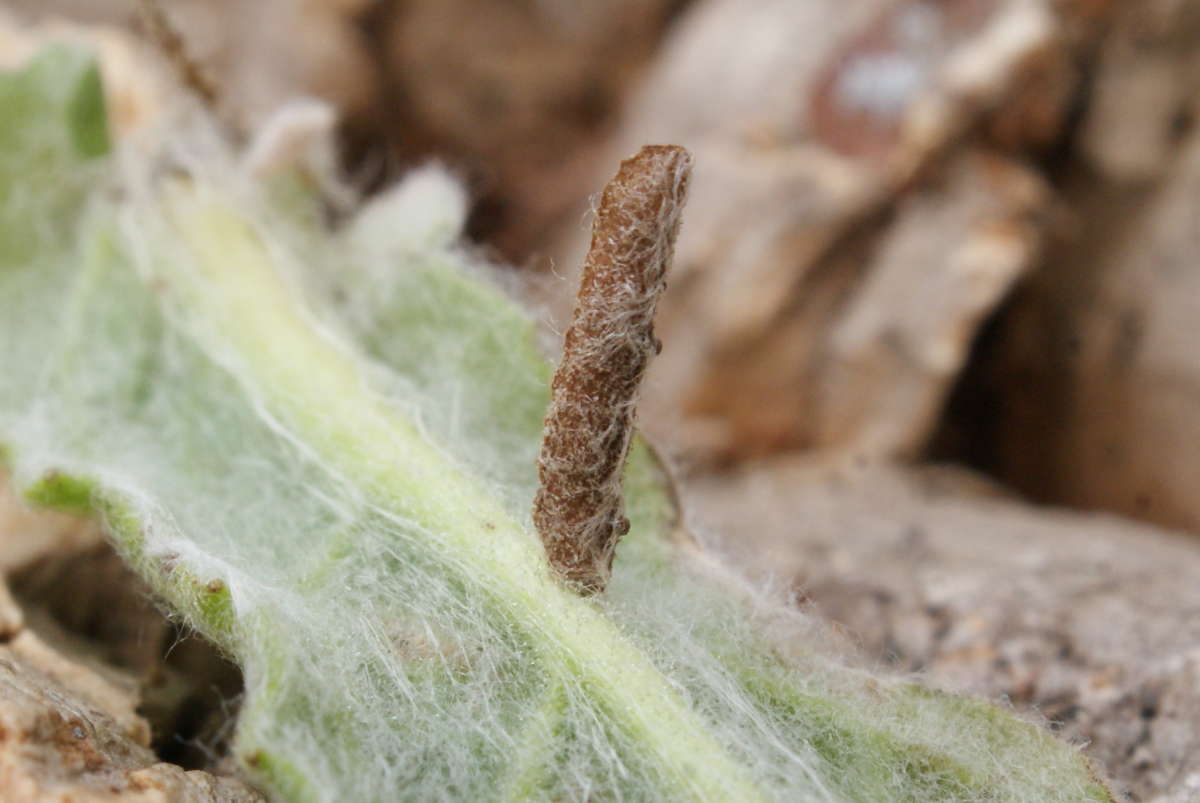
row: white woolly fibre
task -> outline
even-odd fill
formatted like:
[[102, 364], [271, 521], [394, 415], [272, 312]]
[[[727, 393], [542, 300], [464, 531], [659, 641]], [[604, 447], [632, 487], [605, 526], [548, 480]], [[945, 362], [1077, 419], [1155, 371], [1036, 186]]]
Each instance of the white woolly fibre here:
[[671, 540], [671, 502], [648, 451], [635, 447], [624, 483], [631, 533], [621, 542], [611, 583], [602, 597], [583, 601], [555, 583], [529, 521], [549, 372], [525, 313], [480, 279], [486, 269], [454, 244], [466, 205], [461, 191], [433, 168], [368, 204], [337, 233], [325, 230], [319, 204], [291, 182], [252, 179], [211, 132], [175, 131], [159, 160], [79, 157], [62, 121], [84, 67], [41, 60], [21, 79], [0, 75], [0, 102], [9, 101], [0, 131], [0, 437], [17, 486], [36, 502], [98, 509], [118, 547], [178, 616], [230, 653], [245, 672], [246, 696], [233, 746], [239, 766], [279, 801], [483, 800], [1070, 801], [1110, 799], [1074, 750], [988, 704], [870, 675], [823, 656], [805, 618], [759, 605], [684, 540]]
[[412, 171], [400, 182], [364, 202], [351, 224], [349, 236], [356, 246], [369, 254], [365, 268], [378, 267], [387, 274], [394, 273], [396, 261], [425, 253], [443, 252], [456, 244], [466, 221], [468, 206], [465, 190], [446, 169], [436, 164], [430, 164]]

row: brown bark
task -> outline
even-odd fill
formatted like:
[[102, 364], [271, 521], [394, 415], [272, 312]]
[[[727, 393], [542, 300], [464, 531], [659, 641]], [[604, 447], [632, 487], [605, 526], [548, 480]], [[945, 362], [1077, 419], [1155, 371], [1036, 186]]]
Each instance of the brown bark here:
[[1078, 76], [1072, 66], [1084, 14], [1067, 5], [1023, 0], [872, 0], [864, 3], [709, 0], [696, 5], [683, 17], [630, 109], [614, 150], [651, 138], [685, 142], [698, 154], [687, 229], [679, 240], [675, 290], [662, 306], [659, 329], [678, 345], [655, 363], [646, 404], [647, 428], [687, 447], [689, 457], [718, 463], [791, 449], [829, 449], [908, 459], [921, 453], [983, 321], [1035, 262], [1044, 239], [1051, 199], [1047, 182], [1012, 152], [1042, 147], [1060, 133]]

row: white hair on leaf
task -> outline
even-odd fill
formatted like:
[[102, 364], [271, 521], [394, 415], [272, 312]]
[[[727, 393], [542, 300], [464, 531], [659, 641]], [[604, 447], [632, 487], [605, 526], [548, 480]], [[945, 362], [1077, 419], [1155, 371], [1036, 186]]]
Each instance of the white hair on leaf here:
[[0, 75], [0, 95], [21, 100], [22, 114], [1, 116], [0, 184], [9, 200], [0, 206], [0, 437], [19, 489], [42, 503], [93, 508], [124, 556], [184, 621], [218, 644], [242, 666], [248, 687], [232, 748], [239, 765], [279, 800], [788, 800], [1111, 801], [1076, 751], [990, 705], [848, 667], [826, 654], [815, 623], [749, 596], [687, 540], [671, 538], [675, 514], [660, 472], [646, 449], [635, 443], [624, 477], [624, 506], [631, 523], [604, 595], [582, 600], [554, 580], [528, 519], [550, 372], [523, 311], [479, 279], [481, 265], [450, 243], [466, 205], [442, 174], [428, 172], [333, 233], [296, 198], [262, 186], [207, 134], [178, 130], [171, 141], [187, 158], [171, 174], [82, 156], [66, 125], [94, 125], [66, 115], [85, 64], [52, 53], [24, 74]]

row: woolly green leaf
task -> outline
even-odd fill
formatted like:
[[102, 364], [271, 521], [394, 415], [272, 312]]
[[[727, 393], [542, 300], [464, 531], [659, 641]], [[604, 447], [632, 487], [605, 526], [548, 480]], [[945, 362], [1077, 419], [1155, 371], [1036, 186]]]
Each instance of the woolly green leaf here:
[[1109, 801], [1111, 796], [1075, 750], [989, 704], [862, 673], [820, 656], [812, 628], [794, 613], [754, 614], [744, 592], [684, 539], [673, 540], [674, 510], [656, 461], [640, 446], [627, 468], [627, 504], [633, 524], [603, 600], [581, 600], [556, 584], [528, 522], [539, 428], [549, 375], [525, 313], [485, 282], [482, 267], [452, 245], [461, 212], [452, 183], [426, 175], [366, 208], [340, 232], [328, 232], [296, 186], [257, 187], [202, 135], [159, 176], [147, 155], [125, 167], [93, 159], [104, 147], [101, 95], [92, 64], [74, 52], [54, 49], [0, 84], [0, 361], [0, 441], [16, 485], [34, 503], [100, 515], [116, 547], [179, 617], [227, 651], [244, 669], [247, 691], [233, 747], [243, 769], [282, 801], [478, 800]]

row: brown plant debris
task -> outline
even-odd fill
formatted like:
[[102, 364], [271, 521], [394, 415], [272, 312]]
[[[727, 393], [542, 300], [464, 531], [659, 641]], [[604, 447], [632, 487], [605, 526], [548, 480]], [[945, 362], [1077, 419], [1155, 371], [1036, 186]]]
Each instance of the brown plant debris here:
[[192, 57], [183, 38], [173, 25], [158, 0], [141, 0], [140, 4], [141, 15], [150, 38], [159, 48], [178, 74], [184, 85], [196, 94], [210, 110], [217, 110], [219, 97], [216, 85], [197, 61]]
[[622, 162], [616, 176], [606, 185], [596, 213], [591, 244], [584, 265], [572, 323], [565, 336], [563, 357], [552, 382], [552, 400], [545, 420], [539, 466], [540, 486], [534, 502], [533, 518], [553, 569], [582, 595], [603, 591], [610, 574], [616, 542], [629, 526], [623, 514], [620, 474], [630, 442], [638, 388], [650, 359], [662, 347], [652, 331], [655, 308], [666, 285], [665, 280], [681, 218], [692, 162], [690, 154], [679, 146], [646, 146], [635, 156]]

